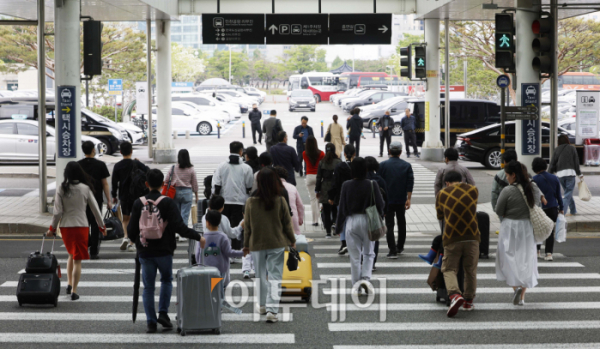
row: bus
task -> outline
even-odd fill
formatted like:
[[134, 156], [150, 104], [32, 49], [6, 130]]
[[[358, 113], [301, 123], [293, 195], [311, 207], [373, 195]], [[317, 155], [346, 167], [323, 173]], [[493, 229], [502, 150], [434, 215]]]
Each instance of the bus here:
[[351, 89], [356, 88], [361, 86], [361, 81], [363, 85], [370, 84], [379, 84], [384, 83], [380, 81], [376, 82], [372, 79], [379, 78], [389, 77], [388, 73], [382, 72], [344, 72], [339, 77], [338, 90], [341, 92]]
[[[598, 75], [588, 72], [567, 72], [559, 76], [558, 81], [558, 88], [561, 89], [586, 90], [596, 90], [600, 89], [600, 78]], [[549, 79], [544, 82], [543, 87], [545, 89], [550, 89], [550, 81]]]
[[311, 89], [317, 103], [321, 101], [329, 101], [329, 97], [333, 94], [338, 93], [337, 84], [338, 86], [338, 80], [337, 76], [329, 72], [310, 72], [300, 75], [291, 75], [289, 79], [287, 95], [289, 96], [294, 89]]

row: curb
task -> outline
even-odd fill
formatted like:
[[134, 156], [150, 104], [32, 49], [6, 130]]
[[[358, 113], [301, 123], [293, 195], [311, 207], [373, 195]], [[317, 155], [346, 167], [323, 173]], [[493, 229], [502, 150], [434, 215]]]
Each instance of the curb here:
[[[0, 178], [39, 178], [39, 175], [36, 173], [0, 173]], [[51, 175], [47, 175], [47, 178], [56, 178], [55, 176]]]
[[41, 235], [45, 233], [49, 228], [39, 225], [23, 223], [0, 223], [0, 234], [5, 235]]

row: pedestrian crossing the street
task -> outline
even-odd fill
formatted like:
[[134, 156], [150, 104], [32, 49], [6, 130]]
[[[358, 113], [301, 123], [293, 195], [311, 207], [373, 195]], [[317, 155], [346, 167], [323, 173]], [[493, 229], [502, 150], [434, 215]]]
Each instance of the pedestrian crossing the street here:
[[[208, 176], [213, 175], [218, 165], [214, 164], [215, 165], [197, 165], [193, 167], [195, 171], [198, 185], [198, 190], [199, 198], [203, 200], [204, 196], [203, 193], [205, 188], [204, 185], [204, 179]], [[173, 166], [165, 167], [161, 170], [165, 176], [165, 180], [168, 180], [172, 167]]]

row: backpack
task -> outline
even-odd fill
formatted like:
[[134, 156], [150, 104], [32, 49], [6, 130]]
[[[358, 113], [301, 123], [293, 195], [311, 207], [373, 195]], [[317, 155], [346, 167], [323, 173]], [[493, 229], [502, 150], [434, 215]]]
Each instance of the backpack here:
[[146, 199], [144, 195], [140, 199], [143, 205], [139, 221], [140, 238], [141, 244], [145, 247], [149, 246], [147, 240], [157, 240], [162, 238], [167, 222], [163, 220], [157, 206], [165, 196], [161, 196], [155, 201]]
[[206, 199], [210, 199], [212, 190], [212, 183], [213, 175], [209, 175], [205, 177], [203, 181], [204, 189], [204, 194], [206, 198]]
[[129, 196], [134, 198], [144, 196], [148, 194], [150, 190], [145, 186], [146, 178], [146, 172], [138, 167], [135, 161], [133, 161], [132, 168], [128, 176], [124, 182], [124, 186], [129, 188]]
[[283, 130], [281, 125], [281, 121], [278, 119], [276, 119], [276, 124], [273, 126], [271, 134], [271, 142], [273, 143], [277, 143], [278, 141], [278, 133]]

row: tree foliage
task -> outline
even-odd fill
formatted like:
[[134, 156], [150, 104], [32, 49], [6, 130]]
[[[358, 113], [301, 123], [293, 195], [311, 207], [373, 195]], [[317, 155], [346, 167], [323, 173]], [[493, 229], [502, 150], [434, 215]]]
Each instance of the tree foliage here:
[[172, 43], [171, 48], [171, 57], [172, 77], [173, 81], [185, 82], [188, 81], [196, 81], [205, 70], [204, 63], [198, 51], [194, 49], [185, 47], [176, 43]]
[[[230, 58], [229, 51], [219, 50], [221, 51], [215, 51], [213, 56], [207, 61], [209, 62], [208, 66], [209, 74], [213, 77], [219, 77], [229, 81], [229, 62]], [[248, 58], [246, 52], [231, 52], [231, 70], [232, 82], [242, 83], [249, 69]]]
[[325, 56], [326, 52], [315, 45], [297, 45], [284, 52], [287, 57], [286, 59], [280, 58], [285, 70], [301, 74], [315, 70], [318, 71], [325, 71], [327, 68], [325, 61]]
[[332, 69], [335, 69], [343, 65], [344, 61], [338, 56], [336, 56], [332, 63]]

